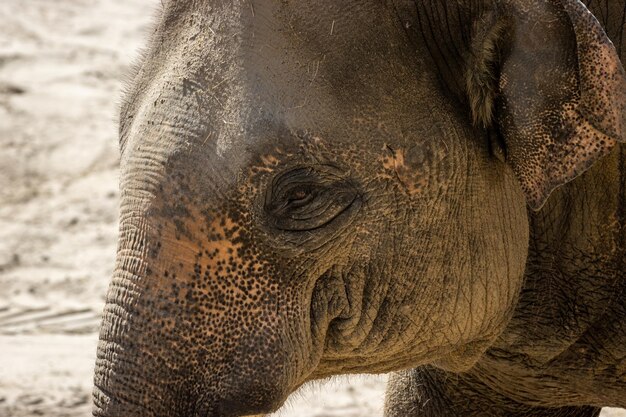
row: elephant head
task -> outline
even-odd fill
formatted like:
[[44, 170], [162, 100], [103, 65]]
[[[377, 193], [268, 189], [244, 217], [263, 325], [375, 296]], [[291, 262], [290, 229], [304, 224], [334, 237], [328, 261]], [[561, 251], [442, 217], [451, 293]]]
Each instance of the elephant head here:
[[95, 377], [95, 417], [243, 416], [276, 410], [292, 391], [309, 381], [345, 373], [383, 373], [430, 363], [449, 371], [469, 369], [507, 325], [522, 286], [528, 242], [527, 206], [538, 210], [553, 189], [575, 178], [623, 138], [625, 79], [619, 57], [597, 21], [578, 0], [419, 1], [329, 0], [182, 0], [165, 2], [148, 50], [135, 72], [121, 112], [121, 219], [117, 262], [104, 311]]

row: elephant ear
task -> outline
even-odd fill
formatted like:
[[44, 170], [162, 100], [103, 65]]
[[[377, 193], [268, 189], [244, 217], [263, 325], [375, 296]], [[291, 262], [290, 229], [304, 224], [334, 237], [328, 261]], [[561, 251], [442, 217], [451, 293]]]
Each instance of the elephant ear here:
[[472, 46], [473, 50], [466, 81], [475, 122], [497, 126], [504, 144], [506, 158], [517, 177], [532, 209], [539, 210], [554, 189], [572, 180], [589, 168], [595, 161], [610, 152], [617, 142], [623, 142], [626, 131], [626, 75], [614, 46], [597, 20], [579, 0], [506, 0], [504, 8], [488, 30], [478, 31]]

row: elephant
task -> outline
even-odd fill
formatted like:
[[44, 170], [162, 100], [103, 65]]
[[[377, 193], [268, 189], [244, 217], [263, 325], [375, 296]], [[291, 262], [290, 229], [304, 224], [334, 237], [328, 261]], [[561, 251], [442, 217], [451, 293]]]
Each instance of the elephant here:
[[385, 416], [597, 416], [603, 406], [626, 407], [626, 75], [623, 68], [626, 1], [618, 0], [164, 0], [146, 49], [130, 80], [120, 112], [120, 231], [115, 269], [106, 299], [97, 352], [93, 396], [95, 417], [237, 417], [272, 413], [301, 385], [340, 374], [392, 373], [386, 395]]

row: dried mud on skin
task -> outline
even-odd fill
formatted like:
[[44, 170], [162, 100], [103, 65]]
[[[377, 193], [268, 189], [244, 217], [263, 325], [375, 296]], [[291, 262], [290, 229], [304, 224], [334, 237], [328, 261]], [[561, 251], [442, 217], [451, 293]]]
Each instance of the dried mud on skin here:
[[[117, 172], [118, 160], [116, 118], [122, 80], [145, 39], [151, 18], [160, 1], [154, 0], [0, 0], [0, 370], [0, 417], [74, 417], [90, 415], [91, 403], [90, 393], [98, 327], [105, 292], [114, 262], [117, 234], [117, 213], [118, 199]], [[319, 384], [294, 395], [279, 415], [286, 417], [373, 417], [382, 415], [385, 377], [340, 379], [323, 385]], [[626, 413], [605, 411], [605, 416], [624, 417]]]

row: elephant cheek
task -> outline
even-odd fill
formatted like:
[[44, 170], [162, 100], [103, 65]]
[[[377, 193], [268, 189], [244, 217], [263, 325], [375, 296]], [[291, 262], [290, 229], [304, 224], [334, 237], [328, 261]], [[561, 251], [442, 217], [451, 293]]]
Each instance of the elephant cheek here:
[[270, 412], [278, 408], [289, 394], [294, 365], [287, 355], [289, 303], [283, 300], [271, 266], [256, 253], [241, 225], [225, 217], [208, 217], [192, 211], [174, 216], [165, 216], [166, 210], [151, 210], [144, 220], [123, 226], [116, 271], [108, 294], [99, 346], [95, 397], [97, 416], [116, 416], [128, 412], [131, 416], [140, 406], [158, 416], [212, 416], [249, 415]]

